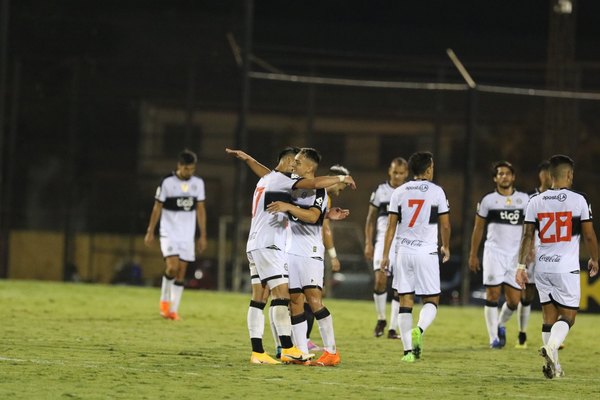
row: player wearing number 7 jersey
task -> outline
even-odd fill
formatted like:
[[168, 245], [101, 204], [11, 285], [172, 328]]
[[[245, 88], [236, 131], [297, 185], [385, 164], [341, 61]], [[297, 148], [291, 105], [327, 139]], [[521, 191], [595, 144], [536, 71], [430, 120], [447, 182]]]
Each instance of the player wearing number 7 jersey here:
[[[392, 286], [398, 292], [400, 300], [399, 315], [399, 324], [404, 350], [403, 362], [413, 362], [421, 356], [423, 343], [423, 334], [435, 318], [441, 290], [438, 251], [438, 224], [441, 230], [442, 245], [440, 249], [443, 257], [442, 261], [446, 262], [450, 258], [449, 244], [451, 230], [449, 216], [449, 205], [443, 189], [432, 182], [434, 168], [433, 155], [429, 152], [417, 152], [410, 156], [408, 163], [410, 172], [415, 178], [395, 189], [390, 199], [388, 221], [381, 264], [382, 271], [389, 267], [389, 256], [392, 241], [395, 234], [397, 243], [395, 268]], [[421, 296], [423, 304], [416, 327], [412, 329], [412, 311], [415, 295]]]
[[565, 339], [575, 320], [580, 300], [580, 289], [579, 242], [582, 235], [590, 256], [588, 267], [590, 276], [595, 276], [598, 271], [598, 244], [592, 221], [591, 207], [584, 195], [571, 190], [574, 172], [574, 161], [565, 155], [556, 155], [550, 158], [550, 172], [552, 179], [552, 188], [532, 197], [526, 209], [523, 233], [519, 251], [519, 258], [516, 274], [516, 281], [523, 288], [528, 282], [526, 267], [526, 258], [533, 241], [535, 230], [539, 230], [540, 243], [536, 251], [536, 264], [535, 283], [538, 290], [543, 314], [542, 336], [543, 344], [539, 354], [544, 357], [543, 373], [545, 377], [550, 379], [564, 375], [558, 360], [558, 348]]

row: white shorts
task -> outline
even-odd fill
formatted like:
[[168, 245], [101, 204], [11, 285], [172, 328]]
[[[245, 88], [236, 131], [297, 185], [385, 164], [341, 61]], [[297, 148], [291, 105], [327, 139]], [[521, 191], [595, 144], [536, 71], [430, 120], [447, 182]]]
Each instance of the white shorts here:
[[247, 252], [248, 260], [251, 266], [254, 265], [258, 278], [263, 285], [268, 285], [270, 289], [272, 289], [282, 284], [288, 284], [288, 274], [287, 255], [284, 251], [265, 248], [263, 249], [258, 249]]
[[164, 258], [172, 256], [178, 256], [181, 261], [191, 262], [195, 261], [195, 245], [194, 241], [172, 241], [167, 238], [160, 238], [160, 245], [162, 254]]
[[578, 309], [580, 302], [580, 275], [578, 270], [577, 273], [555, 273], [537, 272], [535, 276], [535, 283], [538, 291], [541, 304], [552, 302], [563, 307], [573, 309]]
[[400, 295], [405, 294], [413, 293], [418, 296], [433, 296], [441, 294], [440, 283], [439, 260], [437, 254], [408, 254], [400, 252], [396, 258], [396, 264], [392, 286]]
[[[374, 246], [373, 261], [373, 270], [376, 271], [380, 269], [380, 265], [383, 255], [384, 241], [377, 241]], [[394, 269], [395, 264], [396, 244], [396, 240], [394, 239], [391, 244], [389, 255], [389, 265], [388, 269], [392, 274]]]
[[256, 266], [253, 261], [250, 261], [250, 256], [247, 252], [247, 256], [249, 260], [249, 268], [250, 272], [251, 282], [252, 285], [261, 284], [261, 281], [258, 275], [257, 269]]
[[288, 254], [289, 278], [289, 286], [290, 290], [297, 289], [316, 288], [323, 289], [324, 269], [324, 261], [313, 258], [300, 256], [292, 254]]
[[485, 248], [483, 255], [483, 282], [484, 286], [497, 286], [503, 284], [508, 284], [516, 289], [520, 290], [520, 286], [516, 283], [516, 269], [518, 258], [518, 254], [508, 255], [499, 251]]

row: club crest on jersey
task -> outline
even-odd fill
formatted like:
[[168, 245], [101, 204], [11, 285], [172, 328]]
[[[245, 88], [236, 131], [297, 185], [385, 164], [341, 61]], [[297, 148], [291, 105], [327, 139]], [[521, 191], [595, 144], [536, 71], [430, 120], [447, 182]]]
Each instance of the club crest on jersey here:
[[188, 192], [189, 188], [189, 185], [186, 183], [181, 183], [181, 188], [183, 192]]
[[506, 206], [508, 206], [512, 205], [512, 199], [511, 197], [507, 197], [505, 203]]

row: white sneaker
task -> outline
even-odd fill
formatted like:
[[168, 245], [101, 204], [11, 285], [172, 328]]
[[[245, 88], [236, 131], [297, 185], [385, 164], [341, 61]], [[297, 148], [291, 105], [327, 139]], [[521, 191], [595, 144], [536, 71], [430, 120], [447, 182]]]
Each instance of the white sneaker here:
[[539, 352], [540, 356], [544, 357], [545, 361], [542, 370], [543, 373], [546, 378], [551, 379], [557, 376], [557, 356], [556, 351], [552, 349], [549, 345], [545, 345], [540, 348]]

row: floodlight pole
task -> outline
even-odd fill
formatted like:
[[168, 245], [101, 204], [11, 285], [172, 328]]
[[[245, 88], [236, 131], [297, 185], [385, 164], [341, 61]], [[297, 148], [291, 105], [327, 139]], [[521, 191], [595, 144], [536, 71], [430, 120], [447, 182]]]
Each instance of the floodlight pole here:
[[463, 224], [462, 225], [462, 241], [461, 252], [462, 256], [461, 265], [461, 303], [466, 306], [469, 302], [470, 296], [470, 271], [468, 263], [468, 256], [470, 248], [470, 239], [472, 231], [473, 222], [471, 196], [473, 189], [475, 162], [476, 126], [477, 94], [477, 85], [461, 62], [455, 54], [452, 49], [447, 49], [447, 54], [469, 87], [467, 98], [466, 130], [465, 135], [465, 154], [463, 200], [462, 207]]
[[[245, 0], [243, 4], [244, 20], [244, 31], [242, 51], [242, 68], [241, 95], [239, 116], [236, 134], [236, 148], [244, 150], [247, 150], [247, 116], [249, 111], [250, 97], [250, 80], [249, 76], [250, 68], [250, 57], [252, 53], [253, 15], [254, 11], [253, 0]], [[243, 162], [235, 162], [235, 169], [234, 208], [233, 228], [232, 251], [232, 291], [239, 291], [241, 287], [241, 259], [239, 250], [239, 246], [241, 242], [241, 221], [243, 213], [243, 208], [245, 204], [247, 180], [247, 169]]]

